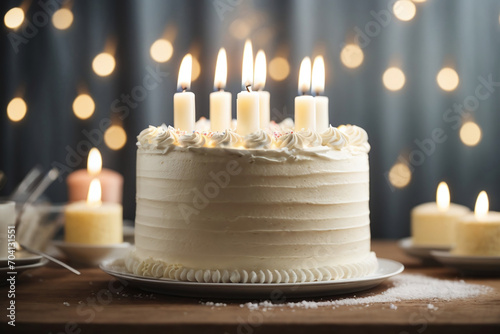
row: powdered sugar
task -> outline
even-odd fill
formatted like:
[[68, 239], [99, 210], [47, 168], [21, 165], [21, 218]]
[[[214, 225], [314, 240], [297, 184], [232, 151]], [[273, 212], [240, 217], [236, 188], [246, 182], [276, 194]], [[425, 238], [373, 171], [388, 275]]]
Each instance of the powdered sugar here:
[[[396, 310], [397, 306], [394, 303], [411, 300], [434, 301], [447, 301], [457, 299], [465, 299], [474, 297], [491, 292], [493, 288], [483, 285], [469, 284], [462, 280], [442, 280], [421, 275], [404, 274], [394, 277], [390, 280], [393, 286], [381, 293], [373, 294], [363, 297], [355, 297], [325, 301], [312, 301], [290, 302], [283, 304], [275, 304], [269, 301], [241, 304], [240, 307], [246, 307], [252, 310], [266, 310], [270, 308], [282, 307], [312, 309], [316, 309], [320, 307], [331, 307], [363, 305], [367, 307], [372, 304], [381, 303], [390, 303], [390, 309]], [[435, 310], [438, 308], [430, 303], [426, 306], [430, 310]]]

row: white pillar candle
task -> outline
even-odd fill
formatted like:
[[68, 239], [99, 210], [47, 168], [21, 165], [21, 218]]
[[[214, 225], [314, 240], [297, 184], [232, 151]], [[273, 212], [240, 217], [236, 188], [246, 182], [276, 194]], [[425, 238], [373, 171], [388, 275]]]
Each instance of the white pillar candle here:
[[500, 256], [500, 212], [493, 212], [489, 211], [489, 202], [486, 192], [482, 191], [477, 198], [474, 214], [469, 214], [461, 218], [458, 223], [456, 229], [456, 240], [455, 247], [452, 252], [457, 255], [474, 256]]
[[178, 89], [182, 89], [182, 92], [174, 94], [173, 102], [174, 112], [174, 128], [190, 132], [195, 129], [195, 97], [194, 93], [185, 91], [190, 88], [191, 83], [192, 63], [192, 57], [189, 53], [182, 60], [179, 72], [178, 81]]
[[412, 241], [414, 245], [421, 246], [452, 247], [455, 242], [455, 231], [458, 220], [462, 217], [470, 212], [468, 208], [459, 204], [450, 203], [450, 194], [449, 189], [445, 182], [441, 182], [437, 188], [436, 197], [436, 202], [433, 202], [421, 204], [412, 209], [411, 214], [411, 225]]
[[259, 106], [259, 96], [257, 92], [250, 91], [252, 85], [253, 75], [253, 59], [252, 46], [250, 41], [246, 41], [244, 49], [242, 76], [242, 85], [247, 91], [240, 92], [237, 96], [237, 133], [244, 136], [259, 130], [260, 125]]
[[231, 102], [232, 94], [224, 91], [226, 85], [227, 75], [227, 58], [225, 49], [221, 47], [217, 59], [214, 83], [214, 87], [217, 91], [210, 94], [210, 119], [211, 131], [223, 131], [231, 127], [231, 121], [232, 113]]
[[311, 82], [311, 62], [309, 56], [303, 59], [300, 67], [299, 76], [299, 83], [298, 88], [299, 94], [304, 94], [295, 98], [295, 131], [301, 131], [302, 129], [316, 131], [316, 121], [315, 102], [313, 97], [309, 95], [304, 95], [310, 90]]
[[314, 60], [312, 72], [312, 90], [315, 95], [316, 126], [316, 131], [321, 132], [327, 130], [330, 123], [329, 120], [329, 100], [327, 96], [319, 96], [324, 93], [325, 83], [325, 67], [324, 60], [322, 56], [317, 56]]
[[266, 74], [267, 70], [266, 61], [266, 57], [264, 51], [259, 50], [257, 54], [255, 63], [254, 84], [255, 89], [258, 91], [259, 97], [259, 105], [260, 129], [266, 129], [269, 127], [270, 119], [270, 93], [263, 90], [265, 86], [266, 80]]

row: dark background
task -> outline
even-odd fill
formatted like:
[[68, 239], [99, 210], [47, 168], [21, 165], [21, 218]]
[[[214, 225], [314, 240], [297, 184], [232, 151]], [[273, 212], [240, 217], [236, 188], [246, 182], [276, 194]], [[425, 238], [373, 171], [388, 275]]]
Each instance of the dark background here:
[[[463, 103], [467, 96], [474, 95], [479, 76], [500, 82], [500, 0], [430, 0], [416, 4], [417, 14], [411, 21], [404, 22], [394, 18], [363, 46], [364, 60], [360, 67], [351, 70], [340, 62], [340, 53], [344, 44], [352, 41], [359, 29], [364, 30], [368, 22], [376, 22], [370, 11], [379, 12], [388, 8], [389, 1], [358, 0], [354, 1], [300, 0], [293, 1], [209, 0], [135, 0], [117, 1], [89, 0], [69, 2], [75, 18], [70, 29], [59, 31], [49, 22], [15, 52], [8, 37], [10, 30], [1, 24], [0, 123], [0, 168], [8, 177], [0, 196], [9, 194], [36, 163], [47, 169], [56, 161], [64, 164], [69, 148], [75, 149], [86, 138], [81, 131], [99, 129], [100, 120], [109, 118], [122, 124], [129, 137], [123, 150], [112, 151], [103, 143], [99, 144], [105, 167], [116, 170], [125, 176], [124, 201], [125, 218], [133, 219], [135, 208], [135, 136], [148, 125], [172, 124], [172, 97], [176, 89], [179, 64], [185, 54], [191, 51], [201, 64], [201, 75], [191, 86], [196, 95], [197, 117], [208, 115], [208, 96], [212, 89], [217, 50], [223, 46], [227, 49], [229, 66], [227, 90], [233, 92], [233, 101], [241, 88], [241, 67], [244, 38], [252, 38], [255, 52], [262, 47], [269, 61], [276, 56], [286, 57], [290, 65], [290, 75], [283, 81], [275, 81], [268, 75], [266, 90], [270, 91], [274, 119], [280, 120], [285, 116], [293, 116], [293, 99], [296, 94], [299, 64], [304, 56], [324, 55], [327, 69], [326, 95], [330, 97], [330, 118], [333, 125], [351, 123], [364, 127], [370, 136], [372, 232], [374, 237], [399, 238], [409, 234], [409, 210], [418, 203], [434, 200], [436, 185], [442, 180], [448, 181], [452, 194], [452, 201], [472, 207], [479, 191], [485, 189], [489, 195], [492, 209], [500, 209], [500, 152], [499, 113], [500, 87], [475, 110], [467, 112], [466, 119], [474, 119], [483, 130], [483, 138], [477, 147], [467, 147], [460, 140], [459, 131], [443, 119], [448, 108]], [[113, 101], [142, 83], [148, 68], [158, 66], [148, 52], [152, 43], [163, 35], [167, 30], [174, 49], [172, 58], [158, 67], [170, 75], [121, 121], [111, 107]], [[429, 138], [435, 128], [442, 128], [448, 137], [418, 166], [414, 166], [409, 185], [401, 189], [393, 188], [387, 180], [387, 173], [399, 158], [408, 159], [411, 153], [419, 149], [414, 141]], [[92, 59], [110, 45], [115, 45], [116, 68], [109, 77], [99, 77], [92, 71]], [[89, 120], [78, 120], [72, 112], [72, 102], [82, 89], [86, 89], [95, 101], [96, 111]], [[382, 85], [382, 75], [389, 66], [399, 66], [406, 75], [406, 85], [394, 93]], [[436, 74], [444, 66], [454, 67], [460, 77], [460, 83], [456, 90], [446, 93], [436, 84]], [[10, 122], [6, 114], [7, 103], [20, 93], [29, 107], [26, 117], [18, 123]], [[53, 202], [67, 201], [66, 183], [57, 181], [46, 193]], [[23, 2], [8, 0], [0, 3], [0, 15]], [[32, 1], [26, 15], [28, 22], [41, 8], [38, 1]], [[243, 23], [248, 28], [246, 34], [234, 29]], [[86, 154], [78, 167], [86, 167]]]

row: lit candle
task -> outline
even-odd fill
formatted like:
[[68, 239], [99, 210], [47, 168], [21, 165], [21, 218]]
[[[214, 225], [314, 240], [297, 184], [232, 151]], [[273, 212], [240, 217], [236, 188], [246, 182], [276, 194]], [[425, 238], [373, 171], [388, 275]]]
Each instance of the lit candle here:
[[192, 58], [191, 54], [187, 54], [183, 59], [180, 66], [178, 78], [178, 89], [183, 91], [174, 94], [173, 104], [174, 110], [174, 127], [183, 131], [192, 132], [195, 128], [195, 96], [193, 92], [189, 92], [186, 90], [190, 89], [191, 84], [192, 64]]
[[101, 198], [101, 182], [96, 177], [90, 184], [87, 199], [86, 201], [81, 201], [70, 204], [65, 208], [65, 241], [71, 243], [100, 245], [111, 244], [117, 244], [123, 242], [123, 230], [122, 205], [115, 203], [102, 203]]
[[314, 94], [316, 118], [316, 131], [323, 132], [328, 129], [329, 123], [329, 112], [328, 108], [329, 104], [329, 99], [325, 96], [319, 96], [324, 93], [325, 85], [325, 67], [324, 60], [322, 56], [317, 56], [314, 60], [313, 64], [312, 75], [312, 91]]
[[451, 247], [454, 243], [456, 224], [460, 218], [470, 212], [468, 208], [459, 204], [450, 203], [450, 194], [448, 186], [445, 182], [441, 182], [437, 188], [436, 197], [436, 202], [425, 203], [417, 206], [411, 211], [411, 220], [412, 240], [414, 245], [445, 247]]
[[237, 94], [237, 133], [244, 136], [259, 130], [260, 125], [259, 114], [259, 96], [257, 92], [251, 91], [253, 76], [253, 54], [251, 42], [247, 40], [245, 44], [244, 50], [242, 72], [242, 84], [245, 90]]
[[218, 91], [210, 93], [210, 125], [212, 131], [223, 131], [231, 127], [232, 110], [231, 109], [231, 98], [232, 96], [230, 92], [225, 92], [224, 89], [226, 85], [227, 75], [227, 58], [225, 49], [221, 48], [218, 54], [215, 73], [214, 89]]
[[311, 61], [309, 57], [305, 57], [300, 66], [298, 86], [299, 95], [302, 94], [302, 96], [297, 96], [295, 99], [295, 130], [298, 131], [308, 129], [314, 131], [316, 130], [316, 123], [315, 100], [311, 95], [304, 95], [310, 90], [311, 82]]
[[81, 201], [86, 199], [90, 184], [93, 178], [97, 177], [100, 181], [102, 186], [102, 200], [105, 202], [122, 203], [123, 176], [118, 173], [110, 169], [102, 168], [102, 158], [98, 148], [92, 148], [89, 153], [87, 164], [87, 169], [81, 169], [69, 174], [66, 181], [68, 188], [69, 202]]
[[486, 192], [482, 191], [478, 196], [475, 207], [474, 214], [469, 214], [461, 218], [457, 224], [456, 235], [456, 245], [452, 252], [458, 255], [481, 256], [500, 256], [500, 212], [493, 212], [489, 211], [489, 200]]
[[266, 80], [266, 71], [267, 73], [266, 64], [266, 57], [264, 51], [259, 50], [257, 54], [255, 63], [254, 84], [254, 88], [258, 91], [259, 97], [259, 106], [260, 128], [263, 129], [267, 129], [269, 125], [270, 121], [270, 93], [263, 90], [265, 86]]

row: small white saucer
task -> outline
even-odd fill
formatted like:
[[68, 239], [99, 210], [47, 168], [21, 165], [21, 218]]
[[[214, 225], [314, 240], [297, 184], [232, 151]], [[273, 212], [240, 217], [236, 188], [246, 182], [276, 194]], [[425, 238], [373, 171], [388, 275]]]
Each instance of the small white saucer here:
[[398, 242], [399, 247], [408, 255], [412, 257], [418, 258], [427, 264], [435, 264], [439, 263], [431, 254], [431, 252], [436, 251], [449, 251], [451, 247], [441, 246], [426, 246], [414, 245], [411, 237], [406, 237], [408, 238], [400, 239]]
[[127, 241], [119, 244], [103, 245], [90, 245], [73, 243], [69, 243], [62, 241], [53, 241], [53, 245], [63, 252], [67, 256], [71, 262], [78, 264], [90, 266], [96, 266], [103, 261], [110, 258], [122, 257], [128, 250], [131, 245]]
[[401, 263], [391, 260], [378, 258], [378, 268], [376, 272], [368, 276], [352, 279], [344, 279], [333, 281], [327, 281], [300, 283], [274, 283], [269, 284], [251, 283], [208, 283], [188, 282], [139, 276], [130, 273], [126, 270], [123, 258], [108, 260], [99, 265], [102, 270], [112, 276], [126, 281], [131, 285], [146, 291], [171, 295], [201, 298], [256, 299], [269, 299], [279, 291], [281, 297], [291, 298], [322, 297], [357, 292], [372, 288], [380, 284], [388, 278], [400, 273], [405, 269]]
[[[10, 261], [14, 262], [15, 266], [27, 265], [39, 262], [42, 258], [42, 256], [34, 254], [22, 249], [18, 251], [14, 252], [15, 258]], [[9, 259], [7, 258], [1, 258], [0, 261], [0, 268], [8, 267], [8, 263]]]
[[500, 275], [500, 256], [473, 256], [457, 255], [447, 251], [434, 251], [430, 253], [436, 260], [448, 267], [454, 268], [466, 274], [491, 274]]

